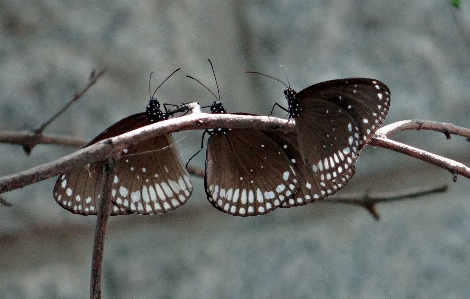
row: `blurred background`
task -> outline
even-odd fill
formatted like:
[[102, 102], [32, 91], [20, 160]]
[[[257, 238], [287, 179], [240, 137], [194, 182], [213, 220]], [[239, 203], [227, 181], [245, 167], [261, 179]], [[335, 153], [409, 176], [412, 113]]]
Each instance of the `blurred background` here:
[[[244, 70], [255, 70], [285, 80], [281, 64], [293, 88], [299, 90], [325, 80], [348, 77], [372, 77], [385, 82], [392, 90], [392, 105], [385, 124], [407, 119], [426, 119], [451, 123], [470, 128], [470, 4], [465, 1], [459, 11], [447, 0], [393, 1], [184, 1], [116, 1], [0, 0], [0, 130], [25, 130], [37, 128], [86, 85], [91, 72], [107, 68], [105, 76], [45, 132], [89, 140], [115, 122], [129, 115], [144, 111], [149, 97], [148, 88], [150, 72], [155, 72], [151, 82], [154, 89], [177, 67], [183, 68], [158, 90], [156, 96], [163, 103], [197, 102], [208, 106], [214, 99], [210, 93], [185, 75], [194, 76], [216, 91], [207, 57], [214, 63], [222, 100], [227, 110], [268, 114], [274, 102], [285, 104], [280, 83], [260, 76], [244, 74]], [[470, 293], [470, 181], [461, 177], [455, 184], [447, 171], [381, 148], [365, 147], [357, 164], [356, 176], [341, 193], [399, 191], [415, 187], [449, 185], [449, 192], [419, 199], [378, 205], [382, 219], [377, 223], [365, 210], [358, 207], [321, 203], [290, 209], [279, 209], [265, 216], [246, 218], [232, 217], [214, 209], [206, 199], [201, 178], [193, 178], [194, 192], [188, 203], [168, 215], [112, 217], [108, 226], [103, 274], [103, 298], [468, 298]], [[51, 195], [56, 178], [1, 195], [14, 206], [0, 209], [0, 298], [88, 298], [90, 270], [95, 218], [73, 215], [56, 204]], [[59, 158], [77, 149], [56, 146], [37, 146], [29, 157], [17, 146], [2, 144], [0, 148], [0, 175], [8, 175]], [[457, 136], [448, 141], [442, 133], [417, 131], [397, 134], [396, 139], [470, 165], [469, 143]], [[198, 150], [202, 131], [174, 134], [184, 162]], [[192, 165], [204, 167], [204, 152], [192, 160]]]

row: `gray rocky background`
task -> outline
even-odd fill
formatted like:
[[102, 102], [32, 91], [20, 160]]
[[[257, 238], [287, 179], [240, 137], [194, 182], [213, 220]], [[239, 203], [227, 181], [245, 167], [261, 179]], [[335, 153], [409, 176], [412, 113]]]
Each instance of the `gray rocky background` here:
[[[107, 68], [107, 74], [77, 103], [45, 131], [89, 140], [111, 124], [128, 115], [143, 111], [147, 103], [149, 74], [155, 71], [152, 83], [155, 87], [177, 67], [183, 68], [156, 93], [160, 101], [167, 103], [197, 101], [204, 105], [214, 101], [210, 93], [183, 75], [195, 76], [215, 90], [207, 57], [214, 62], [223, 102], [228, 110], [267, 114], [275, 102], [284, 103], [281, 84], [263, 77], [244, 74], [247, 69], [257, 70], [284, 79], [281, 63], [293, 87], [300, 90], [319, 81], [345, 77], [374, 77], [388, 84], [392, 92], [392, 105], [386, 123], [407, 119], [428, 119], [453, 123], [470, 129], [470, 47], [470, 3], [464, 1], [462, 9], [456, 10], [446, 0], [347, 1], [329, 0], [319, 1], [116, 1], [0, 0], [0, 130], [34, 129], [56, 111], [86, 84], [91, 71]], [[358, 162], [356, 175], [342, 193], [363, 192], [401, 191], [407, 188], [450, 184], [449, 192], [417, 200], [378, 205], [382, 218], [378, 223], [364, 210], [353, 206], [315, 204], [288, 210], [280, 209], [262, 217], [242, 218], [229, 216], [214, 209], [204, 197], [202, 179], [193, 177], [194, 193], [188, 204], [167, 215], [113, 217], [110, 222], [107, 238], [103, 276], [103, 298], [470, 298], [470, 181], [462, 177], [454, 184], [448, 172], [390, 151], [367, 147]], [[52, 198], [53, 178], [3, 195], [14, 207], [0, 209], [0, 298], [88, 298], [94, 217], [76, 216], [62, 209]], [[74, 149], [39, 145], [28, 158], [18, 146], [0, 145], [0, 175], [11, 174], [71, 153]], [[418, 131], [397, 134], [396, 139], [469, 164], [469, 143], [457, 136], [447, 141], [442, 134]], [[183, 160], [187, 160], [199, 147], [201, 132], [183, 132], [175, 135]], [[194, 165], [203, 166], [204, 153], [194, 159]]]

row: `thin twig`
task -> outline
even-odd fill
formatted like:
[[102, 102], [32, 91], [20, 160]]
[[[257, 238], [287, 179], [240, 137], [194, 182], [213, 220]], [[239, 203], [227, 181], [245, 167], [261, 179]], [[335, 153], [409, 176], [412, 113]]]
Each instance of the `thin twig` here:
[[66, 105], [48, 120], [36, 129], [31, 131], [33, 135], [29, 140], [29, 142], [22, 143], [23, 149], [28, 156], [34, 147], [41, 139], [41, 135], [45, 128], [61, 115], [64, 112], [76, 101], [82, 97], [85, 92], [87, 92], [90, 87], [95, 84], [100, 77], [105, 73], [105, 69], [96, 74], [93, 71], [87, 86], [83, 90], [76, 94], [74, 96]]
[[115, 168], [115, 160], [111, 158], [107, 160], [104, 166], [103, 181], [97, 216], [97, 221], [96, 225], [92, 259], [90, 287], [90, 299], [97, 299], [101, 298], [101, 277], [103, 260], [104, 250], [104, 243], [107, 224], [111, 211], [112, 206], [111, 202], [112, 192], [111, 192]]
[[381, 217], [376, 209], [376, 205], [379, 203], [384, 203], [402, 200], [412, 199], [432, 194], [441, 193], [447, 191], [448, 187], [446, 184], [442, 186], [435, 187], [415, 188], [405, 190], [401, 192], [397, 192], [379, 193], [371, 195], [367, 192], [362, 195], [342, 194], [338, 194], [330, 198], [318, 202], [325, 203], [332, 203], [349, 204], [361, 206], [368, 210], [377, 221]]
[[447, 138], [452, 134], [470, 138], [470, 130], [466, 128], [456, 126], [449, 123], [441, 123], [432, 121], [418, 120], [407, 120], [394, 123], [378, 129], [376, 133], [369, 142], [369, 145], [378, 146], [398, 152], [437, 166], [447, 170], [452, 174], [454, 181], [459, 175], [470, 178], [470, 168], [462, 163], [413, 147], [390, 139], [387, 137], [398, 132], [408, 130], [431, 130], [441, 132], [445, 134]]
[[76, 94], [74, 96], [64, 107], [48, 120], [38, 128], [34, 130], [32, 131], [37, 134], [41, 134], [45, 128], [57, 118], [71, 106], [75, 101], [79, 99], [87, 92], [90, 87], [94, 85], [101, 76], [105, 73], [106, 69], [104, 69], [97, 74], [91, 77], [87, 85], [83, 90]]
[[0, 196], [0, 206], [10, 207], [13, 205], [11, 204], [2, 198]]
[[62, 136], [47, 134], [36, 134], [30, 131], [4, 131], [0, 133], [0, 143], [4, 143], [25, 146], [32, 146], [40, 144], [50, 144], [66, 146], [75, 147], [83, 147], [87, 142], [83, 140]]

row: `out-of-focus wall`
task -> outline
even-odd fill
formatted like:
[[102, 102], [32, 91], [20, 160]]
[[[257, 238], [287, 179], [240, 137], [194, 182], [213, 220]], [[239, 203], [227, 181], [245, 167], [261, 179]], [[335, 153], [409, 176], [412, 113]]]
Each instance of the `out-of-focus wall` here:
[[[22, 130], [35, 128], [59, 109], [86, 84], [91, 71], [106, 68], [108, 72], [83, 98], [47, 129], [46, 133], [62, 134], [88, 140], [121, 118], [144, 110], [147, 103], [149, 74], [155, 72], [151, 83], [154, 88], [177, 67], [183, 68], [159, 89], [156, 96], [163, 103], [197, 102], [207, 106], [215, 99], [205, 89], [184, 75], [192, 75], [216, 91], [207, 57], [214, 63], [222, 100], [227, 110], [268, 114], [274, 102], [285, 104], [280, 83], [263, 77], [245, 74], [245, 70], [256, 70], [285, 80], [281, 64], [292, 86], [298, 90], [324, 80], [348, 77], [373, 77], [385, 82], [392, 90], [392, 105], [386, 123], [406, 119], [427, 119], [452, 123], [469, 128], [470, 94], [470, 7], [465, 1], [461, 10], [456, 10], [446, 1], [53, 1], [4, 1], [0, 1], [0, 130]], [[326, 204], [315, 204], [288, 210], [280, 209], [261, 217], [239, 218], [226, 215], [212, 208], [205, 198], [202, 179], [194, 177], [195, 193], [186, 205], [167, 215], [113, 217], [110, 222], [105, 252], [103, 298], [461, 298], [470, 292], [468, 281], [470, 274], [470, 224], [469, 181], [461, 177], [455, 185], [446, 171], [389, 151], [367, 147], [358, 162], [356, 175], [343, 192], [398, 191], [411, 187], [450, 184], [449, 192], [420, 200], [378, 205], [383, 220], [376, 222], [361, 208]], [[80, 217], [63, 210], [52, 198], [54, 178], [1, 196], [15, 206], [0, 209], [0, 298], [83, 298], [88, 296], [94, 217]], [[74, 151], [52, 146], [38, 146], [28, 158], [18, 146], [0, 145], [0, 175], [8, 175], [55, 159]], [[468, 143], [461, 138], [446, 139], [441, 133], [409, 132], [397, 135], [397, 139], [469, 164]], [[183, 132], [174, 135], [184, 162], [198, 150], [202, 132]], [[192, 162], [203, 168], [204, 156], [202, 152]]]

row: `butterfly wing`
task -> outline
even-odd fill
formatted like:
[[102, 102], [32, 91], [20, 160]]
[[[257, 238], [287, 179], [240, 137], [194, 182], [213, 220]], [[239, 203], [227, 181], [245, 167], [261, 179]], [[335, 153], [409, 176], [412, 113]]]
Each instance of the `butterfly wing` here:
[[[76, 169], [69, 173], [60, 175], [54, 187], [53, 195], [57, 203], [70, 212], [83, 215], [96, 215], [101, 193], [101, 184], [103, 176], [103, 162], [96, 162]], [[121, 215], [130, 214], [130, 211], [121, 208], [113, 203], [112, 208], [111, 215]]]
[[184, 204], [190, 196], [192, 191], [192, 186], [188, 174], [181, 161], [176, 148], [176, 145], [171, 135], [165, 134], [129, 147], [125, 149], [117, 165], [112, 188], [114, 203], [121, 208], [128, 210], [133, 213], [140, 214], [157, 214], [169, 212]]
[[265, 134], [274, 140], [283, 150], [292, 163], [295, 169], [299, 183], [299, 188], [295, 196], [283, 203], [280, 207], [287, 208], [304, 205], [332, 195], [342, 188], [353, 176], [355, 169], [353, 164], [348, 170], [340, 169], [329, 172], [325, 170], [314, 172], [311, 167], [303, 162], [298, 143], [296, 133], [285, 133], [278, 131], [265, 131]]
[[390, 106], [390, 92], [387, 86], [378, 80], [361, 78], [353, 78], [328, 81], [314, 85], [297, 93], [296, 98], [300, 100], [301, 112], [299, 116], [295, 118], [296, 122], [296, 128], [300, 151], [306, 163], [312, 167], [313, 172], [325, 171], [332, 176], [334, 171], [339, 169], [346, 171], [352, 166], [357, 159], [361, 148], [367, 143], [384, 120]]
[[216, 133], [209, 137], [207, 148], [206, 160], [205, 190], [209, 200], [213, 206], [226, 213], [238, 216], [248, 216], [265, 214], [271, 211], [293, 196], [297, 189], [298, 183], [293, 169], [289, 160], [280, 147], [271, 139], [260, 131], [235, 129], [221, 133]]
[[[183, 166], [178, 154], [175, 143], [171, 135], [166, 134], [131, 146], [123, 151], [121, 158], [116, 164], [112, 188], [112, 195], [113, 209], [111, 215], [120, 215], [133, 213], [142, 214], [151, 214], [168, 212], [178, 207], [188, 199], [192, 191], [192, 186], [187, 173]], [[103, 162], [99, 161], [71, 171], [73, 172], [59, 176], [55, 185], [53, 194], [56, 201], [64, 208], [74, 213], [84, 215], [92, 215], [96, 214], [101, 188], [101, 179], [103, 175]], [[88, 145], [93, 144], [103, 139], [113, 137], [149, 124], [148, 117], [145, 113], [139, 113], [128, 117], [114, 124], [93, 139]]]

